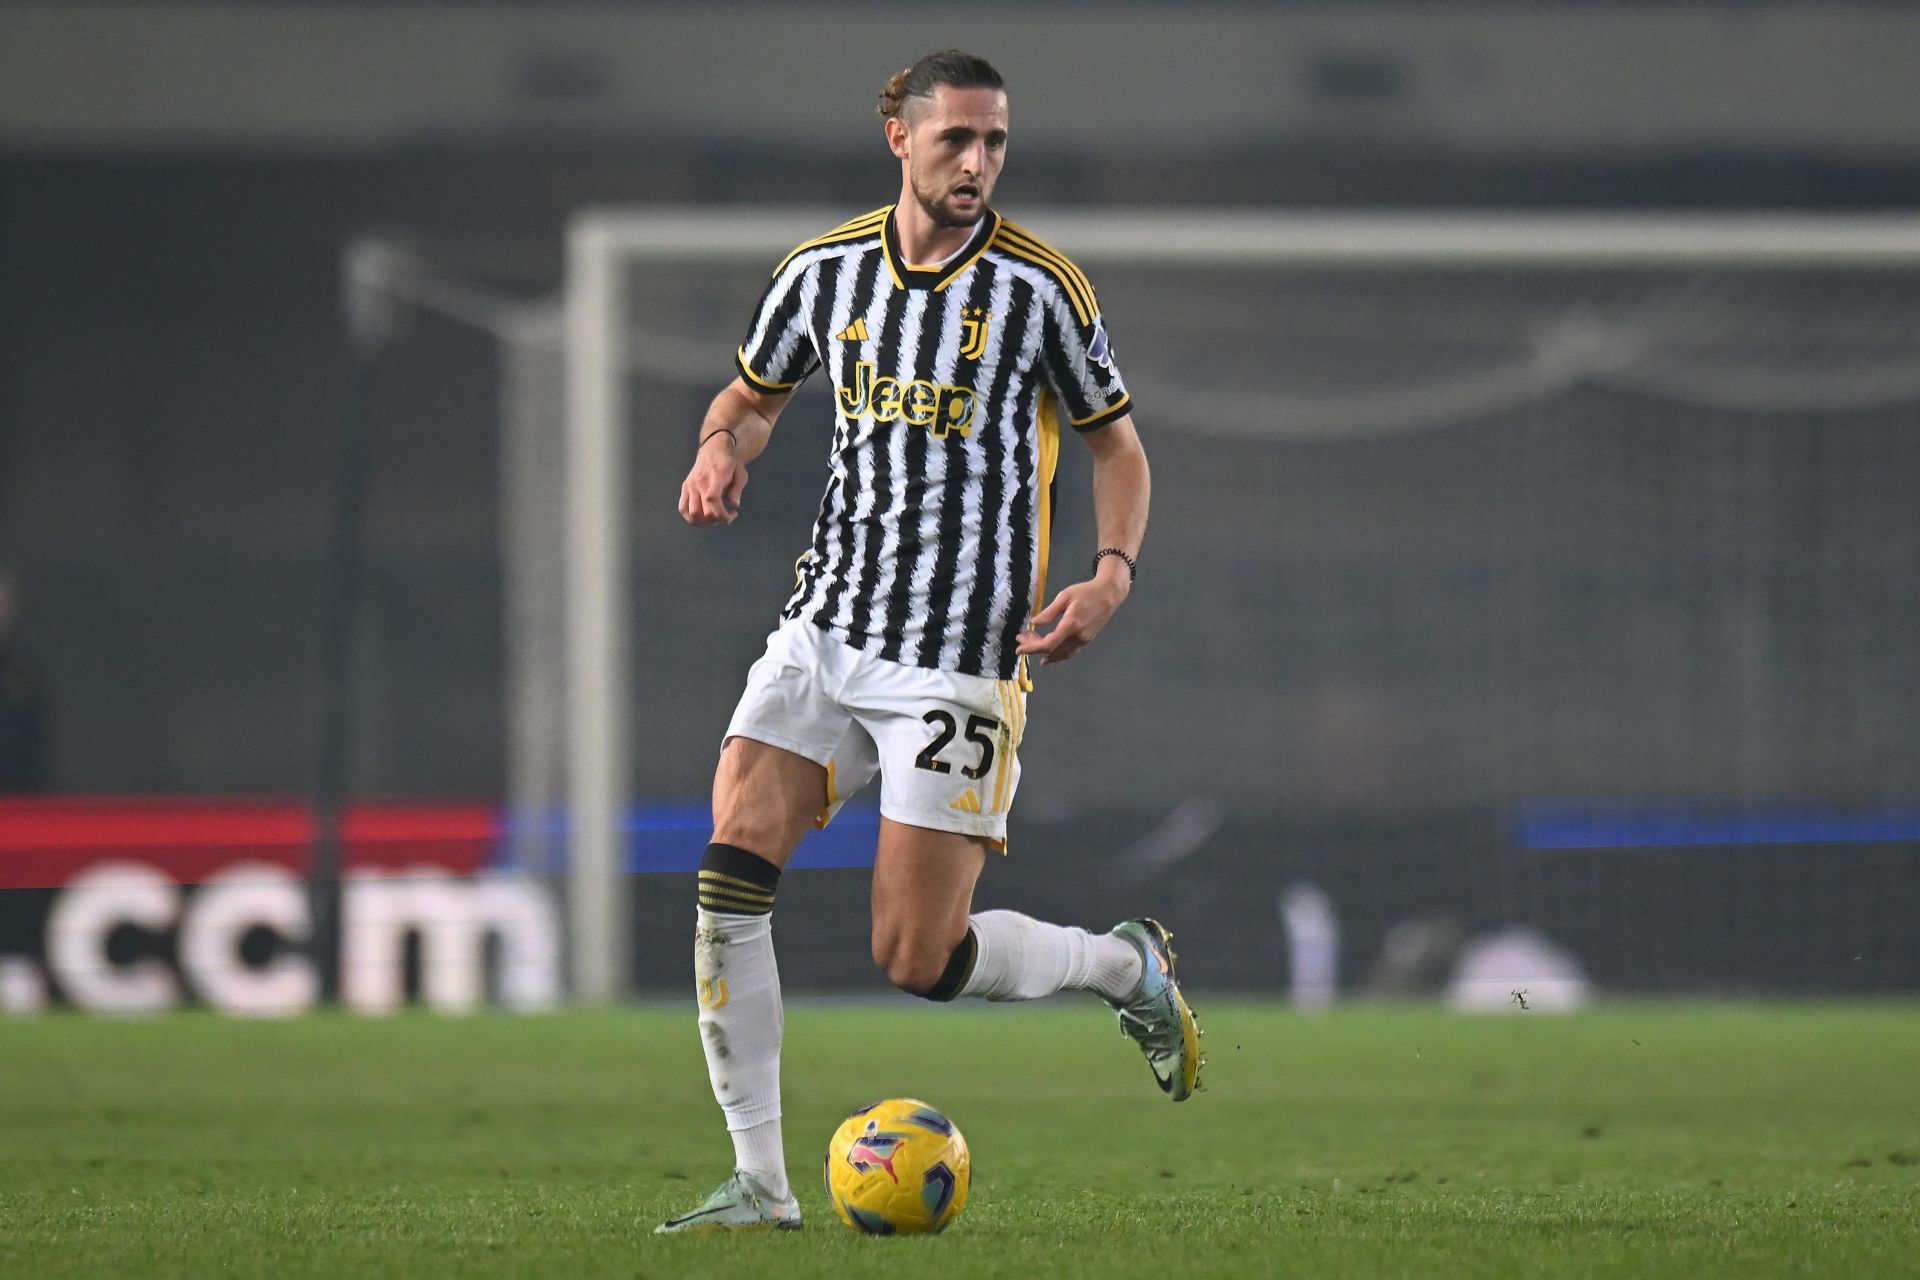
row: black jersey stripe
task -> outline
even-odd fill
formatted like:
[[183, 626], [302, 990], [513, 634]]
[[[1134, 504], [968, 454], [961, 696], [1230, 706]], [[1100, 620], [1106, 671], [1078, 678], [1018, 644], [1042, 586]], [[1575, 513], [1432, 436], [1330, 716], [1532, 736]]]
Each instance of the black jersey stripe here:
[[[793, 389], [819, 366], [813, 342], [794, 334], [794, 322], [801, 312], [808, 290], [807, 281], [803, 273], [796, 273], [783, 292], [757, 342], [749, 352], [743, 347], [740, 365], [761, 389], [773, 392]], [[783, 356], [782, 347], [788, 348]]]
[[[881, 577], [880, 556], [895, 502], [895, 479], [891, 466], [890, 431], [869, 412], [859, 425], [858, 431], [866, 436], [870, 470], [864, 504], [856, 504], [854, 519], [862, 528], [864, 546], [854, 575], [852, 612], [847, 625], [848, 639], [856, 648], [865, 648], [872, 633], [877, 590]], [[902, 367], [902, 340], [908, 303], [913, 294], [898, 288], [889, 295], [880, 325], [874, 332], [874, 369], [897, 370]], [[863, 518], [859, 506], [867, 507]]]
[[[916, 665], [935, 668], [953, 629], [947, 621], [952, 605], [967, 514], [967, 488], [973, 477], [972, 466], [976, 451], [970, 439], [952, 433], [946, 438], [946, 471], [938, 506], [939, 524], [934, 557], [930, 569], [926, 611], [928, 622], [922, 629]], [[983, 270], [972, 274], [961, 316], [977, 310], [990, 312], [998, 272]], [[978, 557], [970, 569], [973, 576], [993, 577], [992, 563]], [[990, 340], [983, 359], [998, 354]], [[981, 510], [982, 524], [990, 522], [990, 512]], [[995, 361], [993, 367], [1003, 374], [1005, 362]], [[990, 387], [976, 390], [990, 392]]]
[[[911, 622], [918, 585], [915, 573], [924, 544], [922, 525], [927, 496], [931, 436], [926, 430], [914, 429], [903, 421], [895, 421], [889, 431], [900, 443], [903, 462], [895, 505], [898, 517], [894, 522], [895, 546], [887, 567], [892, 577], [887, 587], [880, 631], [882, 642], [877, 656], [889, 661], [899, 661]], [[941, 339], [946, 308], [925, 295], [916, 296], [918, 332], [902, 335], [902, 351], [912, 350], [900, 367], [909, 370], [932, 370]], [[924, 624], [936, 625], [930, 617]]]
[[1067, 255], [1019, 224], [1004, 223], [1009, 236], [1058, 263], [1077, 285], [1091, 308], [1097, 314], [1098, 309], [1095, 292], [1089, 278]]
[[[815, 590], [827, 558], [826, 536], [831, 526], [830, 515], [842, 486], [838, 474], [830, 473], [828, 486], [808, 550], [795, 565], [795, 589], [780, 615], [784, 620], [797, 617]], [[809, 323], [816, 347], [821, 353], [830, 350], [825, 335], [831, 332], [841, 276], [850, 270], [845, 253], [826, 257], [820, 264], [815, 283], [814, 303]]]
[[813, 303], [809, 317], [809, 325], [816, 348], [821, 352], [826, 351], [834, 327], [832, 323], [839, 279], [846, 266], [846, 254], [836, 254], [823, 258], [816, 272]]
[[[1001, 620], [997, 657], [1003, 678], [1009, 678], [1019, 634], [1031, 612], [1034, 594], [1038, 541], [1036, 501], [1039, 482], [1037, 440], [1023, 433], [1014, 446], [1016, 482], [1008, 518], [1010, 545], [1020, 553], [1010, 557], [1012, 601]], [[1033, 421], [1036, 398], [1042, 383], [1029, 380], [1021, 389], [1015, 411], [1019, 422]]]
[[[1012, 585], [1014, 563], [1026, 555], [1026, 545], [1010, 526], [1009, 500], [1020, 488], [1012, 455], [1020, 433], [995, 431], [983, 435], [982, 517], [978, 566], [964, 613], [959, 669], [979, 673], [991, 670], [1004, 676], [1009, 665], [997, 648], [990, 653], [989, 646], [998, 642], [998, 620], [1002, 609], [1017, 613], [1024, 623], [1027, 607]], [[1010, 270], [1006, 275], [1006, 318], [1000, 338], [1006, 353], [1020, 352], [1032, 347], [1040, 321], [1038, 294], [1031, 283]], [[1004, 355], [995, 369], [986, 400], [986, 412], [1001, 421], [1014, 421], [1009, 412], [1018, 362]], [[1007, 592], [1007, 603], [1000, 604], [1001, 592]]]
[[[945, 631], [945, 618], [930, 608], [916, 619], [916, 602], [925, 594], [926, 583], [920, 574], [920, 560], [927, 549], [925, 536], [932, 496], [931, 459], [941, 457], [943, 475], [957, 464], [954, 452], [942, 442], [936, 442], [928, 430], [915, 429], [903, 422], [897, 427], [904, 434], [904, 480], [893, 581], [888, 596], [886, 637], [878, 655], [885, 660], [900, 661], [907, 638], [916, 621], [923, 632]], [[934, 380], [944, 382], [949, 371], [941, 367], [939, 355], [949, 338], [956, 348], [961, 315], [942, 298], [925, 299], [912, 363], [905, 367], [934, 375]], [[932, 515], [938, 519], [942, 504], [933, 504]], [[942, 495], [950, 491], [943, 484]]]
[[[1031, 395], [1040, 382], [1032, 378], [1008, 380], [1003, 411], [1010, 421], [1022, 422], [1022, 430], [1010, 437], [1001, 520], [1005, 545], [997, 561], [1003, 568], [996, 582], [996, 593], [1004, 591], [1004, 604], [996, 594], [996, 610], [989, 622], [988, 647], [993, 670], [1003, 678], [1013, 675], [1017, 659], [1004, 635], [1009, 624], [1015, 637], [1030, 615], [1034, 547], [1031, 518], [1034, 425], [1031, 420]], [[1043, 343], [1052, 302], [1028, 281], [1020, 281], [1027, 291], [1024, 319], [1028, 344]], [[1020, 417], [1023, 402], [1027, 407], [1027, 417]]]
[[[859, 424], [841, 412], [836, 397], [836, 450], [834, 460], [835, 485], [830, 485], [817, 525], [816, 544], [830, 559], [820, 579], [828, 584], [812, 618], [817, 626], [832, 630], [853, 582], [857, 527], [853, 509], [861, 490], [861, 452]], [[881, 266], [879, 254], [869, 248], [862, 253], [853, 278], [850, 313], [862, 315], [873, 294]], [[854, 344], [844, 343], [838, 345], [837, 385], [851, 385], [859, 352]]]
[[[835, 468], [830, 473], [809, 551], [797, 567], [799, 580], [789, 604], [782, 614], [783, 618], [792, 619], [804, 616], [810, 607], [818, 610], [824, 608], [822, 592], [839, 580], [834, 570], [843, 561], [835, 534], [844, 526], [841, 518], [846, 502], [846, 481], [840, 469]], [[816, 613], [815, 624], [825, 626], [823, 618]]]

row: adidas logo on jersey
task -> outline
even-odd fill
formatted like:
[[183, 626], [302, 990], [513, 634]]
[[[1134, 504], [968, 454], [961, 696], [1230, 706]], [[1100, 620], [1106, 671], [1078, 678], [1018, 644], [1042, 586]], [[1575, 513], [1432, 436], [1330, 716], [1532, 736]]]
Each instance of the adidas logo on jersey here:
[[950, 809], [967, 813], [978, 814], [982, 812], [981, 804], [975, 789], [969, 788], [961, 797], [950, 804]]
[[856, 318], [851, 324], [834, 336], [834, 340], [845, 342], [863, 342], [869, 340], [869, 333], [863, 318]]

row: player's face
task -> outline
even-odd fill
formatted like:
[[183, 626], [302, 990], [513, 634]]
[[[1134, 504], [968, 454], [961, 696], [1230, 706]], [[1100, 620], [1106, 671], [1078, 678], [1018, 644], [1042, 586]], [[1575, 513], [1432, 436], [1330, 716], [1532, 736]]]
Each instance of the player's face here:
[[913, 120], [896, 151], [906, 162], [910, 186], [919, 204], [937, 226], [948, 228], [972, 227], [984, 214], [1004, 161], [1008, 132], [1008, 102], [1004, 90], [980, 88], [962, 89], [941, 85]]

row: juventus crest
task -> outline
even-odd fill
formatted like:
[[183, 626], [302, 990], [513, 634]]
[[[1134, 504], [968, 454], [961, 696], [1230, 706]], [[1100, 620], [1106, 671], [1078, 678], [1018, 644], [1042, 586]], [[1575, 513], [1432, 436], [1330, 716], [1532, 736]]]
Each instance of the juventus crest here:
[[962, 343], [958, 354], [963, 358], [977, 360], [986, 350], [989, 327], [993, 313], [980, 308], [967, 308], [962, 321]]

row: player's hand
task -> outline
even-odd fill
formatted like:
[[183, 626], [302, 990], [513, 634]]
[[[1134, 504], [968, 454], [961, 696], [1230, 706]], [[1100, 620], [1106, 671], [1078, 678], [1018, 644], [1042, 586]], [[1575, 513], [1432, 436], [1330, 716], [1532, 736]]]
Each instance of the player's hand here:
[[732, 523], [738, 515], [742, 493], [748, 481], [747, 465], [739, 461], [732, 442], [724, 432], [717, 432], [700, 449], [694, 464], [682, 486], [678, 508], [684, 520], [696, 526]]
[[1032, 619], [1028, 629], [1017, 636], [1017, 653], [1035, 657], [1042, 664], [1066, 661], [1087, 645], [1100, 631], [1125, 599], [1129, 589], [1127, 583], [1110, 579], [1097, 579], [1073, 584], [1063, 589]]

